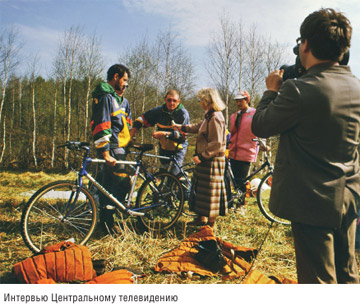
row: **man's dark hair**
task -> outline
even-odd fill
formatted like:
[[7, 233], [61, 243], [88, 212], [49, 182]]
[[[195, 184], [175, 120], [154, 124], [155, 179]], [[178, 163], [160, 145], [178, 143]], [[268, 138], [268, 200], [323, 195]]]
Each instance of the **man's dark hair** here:
[[333, 9], [329, 8], [317, 10], [305, 18], [300, 28], [300, 33], [302, 41], [307, 40], [313, 55], [320, 60], [331, 60], [337, 62], [341, 61], [344, 54], [350, 46], [351, 42], [352, 28], [350, 22], [341, 12], [337, 12]]
[[125, 66], [121, 64], [114, 64], [108, 69], [107, 74], [107, 81], [111, 81], [116, 73], [119, 74], [119, 77], [122, 78], [126, 72], [129, 78], [131, 78], [130, 69]]

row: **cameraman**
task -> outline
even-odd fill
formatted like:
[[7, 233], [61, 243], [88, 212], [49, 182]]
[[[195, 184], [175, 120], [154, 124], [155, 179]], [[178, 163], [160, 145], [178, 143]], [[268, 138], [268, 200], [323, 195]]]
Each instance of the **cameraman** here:
[[282, 81], [283, 70], [274, 71], [266, 79], [267, 92], [265, 91], [253, 118], [252, 127], [254, 134], [260, 137], [269, 137], [280, 133], [280, 140], [274, 170], [270, 203], [270, 209], [274, 214], [291, 221], [295, 246], [298, 283], [359, 283], [354, 247], [357, 211], [360, 188], [359, 159], [358, 149], [360, 128], [360, 81], [353, 76], [348, 66], [338, 65], [341, 59], [350, 46], [352, 28], [349, 21], [343, 14], [332, 9], [321, 9], [310, 14], [303, 22], [300, 28], [301, 37], [297, 40], [301, 63], [307, 72], [299, 78]]

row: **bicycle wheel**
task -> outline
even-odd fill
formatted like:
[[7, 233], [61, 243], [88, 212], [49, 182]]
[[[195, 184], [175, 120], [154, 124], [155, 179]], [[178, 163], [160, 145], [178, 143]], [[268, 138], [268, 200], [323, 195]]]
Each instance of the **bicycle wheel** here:
[[189, 164], [183, 166], [182, 171], [177, 176], [177, 177], [182, 185], [184, 192], [184, 202], [183, 213], [185, 216], [194, 217], [198, 215], [194, 212], [190, 210], [189, 204], [189, 200], [191, 192], [191, 184], [192, 178], [194, 171], [195, 168], [193, 163], [187, 163]]
[[271, 212], [269, 208], [269, 204], [271, 188], [272, 177], [272, 173], [267, 173], [262, 179], [258, 186], [256, 194], [257, 194], [257, 202], [260, 210], [265, 217], [272, 222], [276, 222], [285, 225], [290, 225], [289, 221], [276, 216]]
[[139, 220], [144, 227], [151, 231], [158, 231], [165, 230], [171, 227], [175, 224], [182, 212], [184, 203], [184, 194], [181, 183], [174, 174], [164, 172], [154, 174], [152, 179], [148, 179], [139, 189], [136, 201], [136, 207], [139, 212], [145, 213], [145, 216], [139, 216]]
[[36, 253], [46, 246], [70, 239], [73, 239], [76, 244], [85, 244], [92, 234], [95, 228], [97, 216], [95, 201], [90, 192], [84, 187], [76, 194], [78, 187], [74, 182], [68, 181], [58, 181], [49, 184], [43, 187], [34, 194], [27, 203], [22, 213], [21, 224], [21, 233], [24, 241], [29, 249]]

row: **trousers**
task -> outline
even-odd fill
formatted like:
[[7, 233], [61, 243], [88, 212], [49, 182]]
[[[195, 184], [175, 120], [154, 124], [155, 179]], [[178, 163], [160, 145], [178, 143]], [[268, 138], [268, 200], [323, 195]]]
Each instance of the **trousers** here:
[[355, 251], [355, 240], [357, 213], [358, 199], [349, 189], [345, 188], [344, 200], [341, 225], [337, 228], [320, 227], [292, 222], [292, 229], [295, 247], [298, 283], [303, 284], [337, 284], [359, 283], [359, 279]]
[[[130, 190], [131, 184], [128, 172], [125, 168], [125, 165], [117, 164], [113, 167], [109, 166], [105, 164], [97, 164], [98, 168], [97, 171], [96, 180], [111, 194], [117, 198], [120, 202], [124, 202], [126, 195]], [[114, 216], [113, 218], [114, 210], [114, 204], [104, 195], [100, 192], [94, 187], [95, 191], [93, 191], [99, 203], [100, 211], [100, 223], [101, 225], [106, 223], [109, 228], [113, 226], [114, 222]], [[126, 160], [126, 151], [122, 148], [110, 149], [110, 155], [117, 160]], [[97, 156], [102, 159], [103, 158], [100, 152], [98, 152]]]

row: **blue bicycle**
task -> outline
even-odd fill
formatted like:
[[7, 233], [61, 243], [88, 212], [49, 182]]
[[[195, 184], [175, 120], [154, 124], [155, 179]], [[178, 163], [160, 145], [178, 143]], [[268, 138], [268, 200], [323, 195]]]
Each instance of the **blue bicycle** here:
[[[83, 177], [87, 178], [97, 189], [111, 200], [115, 207], [117, 213], [124, 213], [128, 215], [137, 217], [142, 225], [149, 231], [160, 231], [168, 229], [174, 225], [182, 213], [184, 204], [184, 194], [182, 185], [177, 177], [168, 172], [149, 173], [143, 163], [142, 159], [144, 152], [154, 149], [152, 144], [133, 145], [139, 152], [135, 161], [118, 161], [117, 163], [134, 166], [135, 173], [130, 192], [125, 204], [121, 203], [87, 172], [87, 168], [90, 163], [105, 163], [105, 160], [90, 158], [90, 148], [89, 143], [81, 142], [68, 142], [61, 146], [73, 151], [84, 151], [80, 170], [76, 171], [77, 177], [75, 181], [57, 181], [40, 188], [29, 200], [23, 210], [21, 221], [21, 233], [24, 241], [28, 248], [37, 254], [44, 246], [71, 239], [78, 244], [85, 244], [94, 232], [98, 217], [96, 199], [90, 190], [85, 186]], [[137, 192], [135, 204], [132, 197], [135, 192], [136, 180], [140, 173], [145, 180]]]

